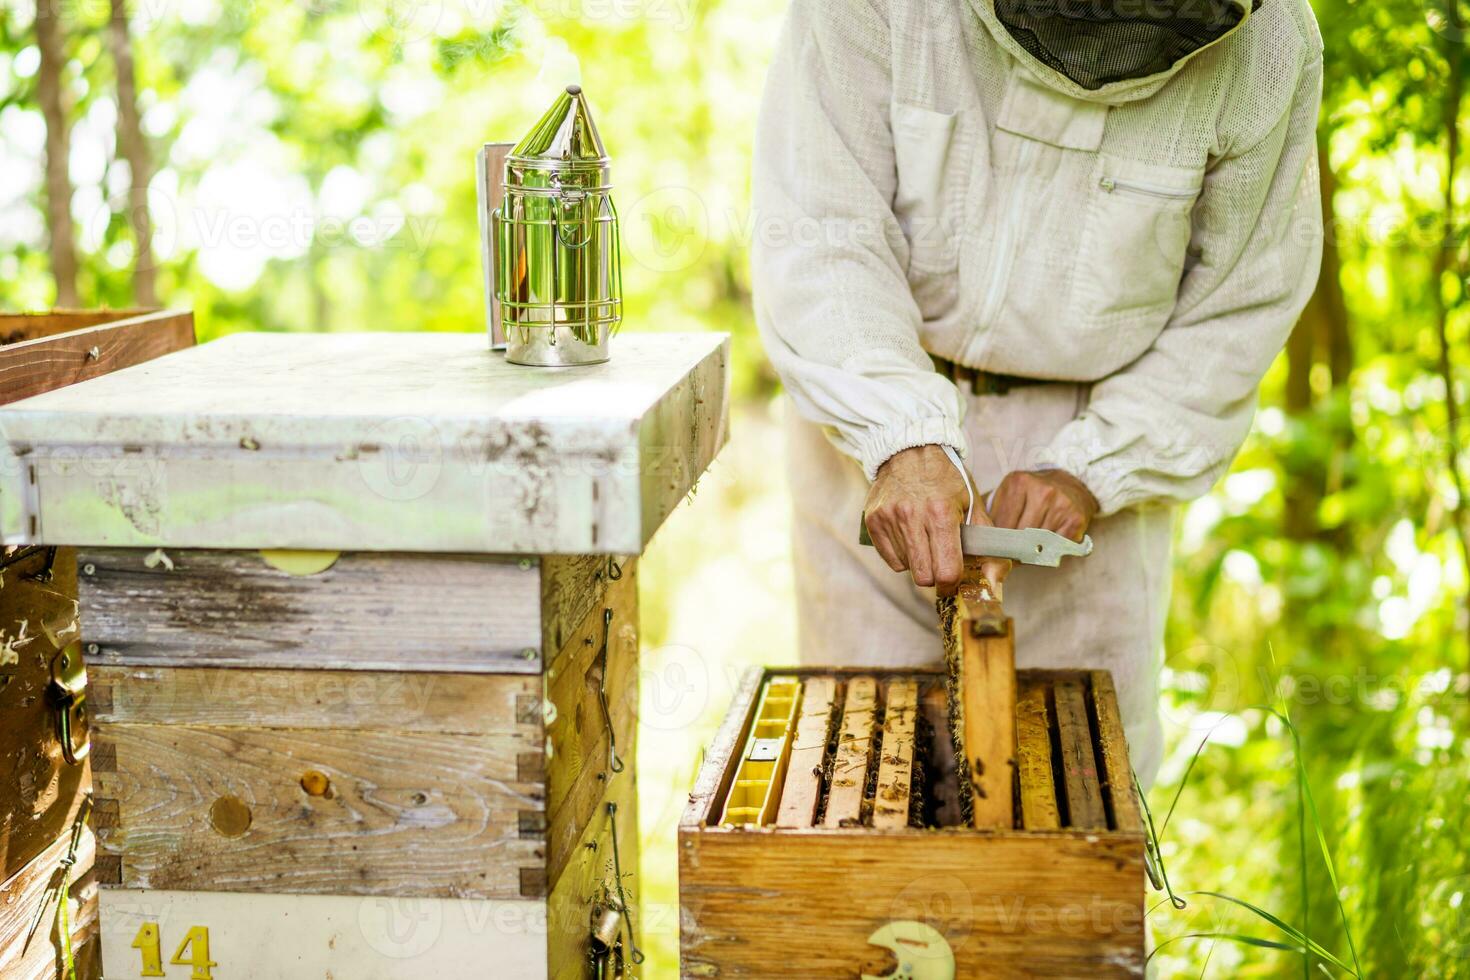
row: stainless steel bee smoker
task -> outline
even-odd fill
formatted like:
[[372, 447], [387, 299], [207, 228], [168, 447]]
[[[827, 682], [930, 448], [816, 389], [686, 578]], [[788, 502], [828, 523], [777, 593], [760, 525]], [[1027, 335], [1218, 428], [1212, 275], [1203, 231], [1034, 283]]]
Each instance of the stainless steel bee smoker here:
[[505, 144], [485, 144], [477, 161], [482, 251], [486, 274], [487, 310], [492, 347], [504, 346], [507, 361], [523, 365], [558, 366], [600, 363], [609, 359], [609, 340], [621, 320], [621, 264], [618, 219], [611, 195], [610, 162], [580, 87], [572, 84], [565, 91], [529, 133], [504, 156]]

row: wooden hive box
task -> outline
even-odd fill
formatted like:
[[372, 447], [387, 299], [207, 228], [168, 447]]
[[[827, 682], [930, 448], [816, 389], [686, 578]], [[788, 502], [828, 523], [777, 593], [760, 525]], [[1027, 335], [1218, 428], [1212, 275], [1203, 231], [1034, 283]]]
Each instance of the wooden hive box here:
[[294, 576], [253, 552], [174, 551], [170, 568], [137, 550], [83, 549], [80, 553], [84, 636], [91, 652], [98, 879], [103, 888], [104, 952], [109, 978], [143, 977], [153, 952], [167, 960], [191, 934], [197, 943], [178, 958], [213, 960], [221, 977], [466, 977], [491, 948], [507, 977], [581, 977], [591, 920], [623, 894], [637, 895], [638, 842], [635, 774], [638, 636], [637, 579], [635, 561], [345, 553], [323, 572]]
[[[913, 979], [1142, 977], [1144, 965], [1145, 837], [1111, 678], [1107, 672], [1020, 671], [1018, 680], [1016, 802], [1012, 830], [977, 830], [959, 825], [942, 674], [926, 671], [891, 673], [822, 669], [749, 672], [703, 766], [679, 828], [682, 976]], [[794, 739], [772, 822], [759, 826], [742, 825], [742, 805], [755, 787], [739, 771], [758, 746], [757, 707], [770, 680], [800, 680]]]
[[0, 409], [0, 532], [10, 544], [76, 546], [83, 648], [90, 669], [101, 951], [108, 980], [163, 976], [244, 980], [442, 980], [585, 976], [594, 953], [631, 962], [640, 928], [635, 772], [638, 665], [637, 554], [725, 442], [728, 340], [711, 334], [618, 337], [611, 363], [574, 370], [514, 368], [484, 349], [483, 335], [244, 335]]

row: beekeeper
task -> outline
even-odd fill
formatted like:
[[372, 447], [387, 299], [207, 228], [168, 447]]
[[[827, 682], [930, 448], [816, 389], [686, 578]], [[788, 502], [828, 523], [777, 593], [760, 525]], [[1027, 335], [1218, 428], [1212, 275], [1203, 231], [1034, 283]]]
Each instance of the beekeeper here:
[[[802, 656], [810, 662], [899, 667], [935, 662], [940, 654], [933, 593], [953, 590], [962, 570], [958, 529], [969, 504], [966, 469], [979, 493], [972, 521], [1093, 536], [1094, 554], [1051, 568], [1017, 566], [1005, 581], [1004, 604], [1014, 619], [1021, 667], [1093, 666], [1114, 672], [1137, 771], [1149, 780], [1161, 755], [1157, 681], [1170, 578], [1171, 529], [1175, 505], [1204, 493], [1225, 470], [1249, 430], [1259, 383], [1311, 293], [1318, 273], [1322, 232], [1314, 131], [1320, 97], [1321, 39], [1305, 0], [1104, 0], [793, 0], [767, 84], [756, 143], [754, 270], [758, 327], [792, 401], [789, 443]], [[876, 548], [858, 545], [858, 516], [865, 515]]]

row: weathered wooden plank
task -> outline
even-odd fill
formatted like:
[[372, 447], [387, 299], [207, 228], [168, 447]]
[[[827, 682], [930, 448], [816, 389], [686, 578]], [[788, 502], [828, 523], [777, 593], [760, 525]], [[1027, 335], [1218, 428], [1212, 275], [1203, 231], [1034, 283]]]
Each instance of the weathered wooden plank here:
[[188, 966], [169, 966], [167, 960], [192, 927], [207, 930], [214, 975], [221, 980], [376, 980], [405, 977], [451, 980], [471, 976], [537, 977], [546, 975], [546, 906], [543, 900], [500, 900], [433, 898], [402, 899], [331, 895], [256, 894], [108, 888], [102, 894], [102, 943], [109, 980], [143, 980], [140, 951], [132, 946], [142, 926], [151, 923], [159, 928], [167, 977], [186, 980], [191, 972]]
[[1107, 828], [1107, 819], [1099, 787], [1098, 768], [1086, 706], [1084, 689], [1081, 679], [1061, 679], [1054, 684], [1053, 691], [1068, 816], [1067, 824], [1070, 828], [1088, 830]]
[[67, 763], [58, 737], [57, 713], [47, 695], [52, 666], [62, 648], [77, 639], [75, 554], [69, 549], [58, 549], [50, 566], [49, 580], [40, 580], [51, 557], [47, 548], [9, 555], [10, 564], [0, 572], [0, 696], [0, 826], [0, 878], [12, 876], [41, 853], [71, 826], [91, 782], [85, 766]]
[[124, 887], [420, 897], [521, 898], [523, 869], [544, 870], [542, 782], [518, 780], [522, 741], [513, 735], [437, 735], [358, 731], [309, 731], [117, 724], [99, 725], [95, 733], [99, 836], [102, 852], [121, 857], [121, 883]]
[[58, 309], [13, 313], [0, 313], [0, 346], [28, 341], [149, 314], [160, 314], [158, 310], [143, 308], [104, 309]]
[[860, 820], [868, 770], [871, 762], [876, 703], [876, 682], [873, 677], [864, 675], [852, 679], [847, 686], [839, 738], [823, 825], [830, 828], [856, 825]]
[[541, 665], [540, 580], [533, 563], [483, 556], [344, 553], [325, 572], [294, 576], [268, 563], [258, 552], [171, 550], [161, 557], [136, 549], [83, 549], [79, 557], [83, 636], [93, 663], [121, 666], [249, 667], [304, 669], [539, 673]]
[[279, 548], [488, 553], [515, 554], [638, 554], [666, 515], [683, 499], [724, 441], [729, 339], [709, 334], [628, 334], [614, 338], [611, 361], [569, 373], [510, 365], [485, 349], [484, 334], [363, 333], [305, 334], [240, 333], [137, 367], [0, 408], [1, 455], [15, 457], [0, 464], [0, 535], [6, 543], [233, 549]]
[[873, 813], [873, 826], [877, 828], [901, 828], [908, 825], [910, 814], [910, 801], [917, 715], [917, 684], [912, 678], [888, 680], [885, 687], [884, 731]]
[[1017, 755], [1022, 817], [1022, 825], [1029, 830], [1058, 830], [1061, 824], [1056, 795], [1055, 776], [1052, 755], [1051, 728], [1046, 695], [1049, 684], [1028, 678], [1020, 683], [1017, 704]]
[[730, 764], [744, 743], [750, 729], [754, 707], [765, 673], [763, 668], [751, 666], [742, 673], [725, 719], [704, 753], [704, 760], [680, 821], [680, 826], [692, 828], [712, 823], [727, 792], [736, 767]]
[[475, 674], [267, 669], [96, 666], [89, 669], [93, 717], [98, 724], [131, 723], [216, 727], [365, 730], [459, 734], [497, 734], [517, 736], [526, 752], [542, 751], [542, 678], [523, 674]]
[[[1144, 879], [1141, 834], [1036, 834], [1009, 831], [785, 830], [757, 833], [685, 827], [679, 836], [682, 977], [779, 977], [806, 980], [888, 974], [894, 969], [890, 955], [867, 942], [875, 930], [895, 920], [919, 919], [942, 935], [955, 959], [955, 978], [1142, 978], [1144, 961]], [[772, 955], [779, 955], [779, 968], [773, 974]]]
[[1127, 749], [1127, 744], [1116, 693], [1110, 671], [1092, 671], [1091, 676], [1091, 697], [1095, 709], [1098, 728], [1098, 742], [1101, 748], [1103, 768], [1102, 791], [1110, 802], [1116, 830], [1143, 831], [1143, 823]]
[[94, 378], [192, 346], [195, 340], [192, 312], [168, 311], [142, 313], [135, 311], [76, 311], [68, 313], [27, 315], [0, 318], [0, 405]]
[[[605, 592], [604, 603], [591, 609], [547, 675], [546, 735], [549, 752], [546, 769], [547, 857], [548, 883], [555, 883], [572, 854], [578, 838], [608, 794], [610, 782], [633, 780], [636, 755], [638, 696], [638, 616], [636, 571], [631, 568]], [[614, 772], [601, 694], [604, 685], [618, 759], [623, 772]], [[613, 613], [607, 624], [607, 665], [604, 679], [601, 651], [606, 611]]]
[[[7, 980], [55, 980], [62, 975], [63, 954], [60, 939], [59, 903], [64, 871], [60, 864], [71, 848], [71, 834], [67, 832], [0, 885], [0, 975]], [[95, 837], [84, 828], [78, 840], [75, 865], [70, 869], [70, 896], [68, 915], [79, 978], [93, 980], [101, 975], [94, 948], [97, 929], [97, 889], [91, 875], [96, 849]]]
[[1016, 682], [1013, 624], [1000, 613], [999, 604], [982, 598], [979, 586], [967, 584], [960, 587], [958, 625], [961, 644], [961, 682], [966, 759], [962, 771], [969, 776], [972, 794], [973, 826], [980, 828], [1010, 828], [1014, 826], [1013, 784], [1015, 776], [1016, 742], [1015, 716]]
[[551, 668], [554, 658], [567, 647], [572, 634], [584, 621], [593, 608], [602, 602], [614, 574], [621, 576], [636, 559], [602, 555], [547, 555], [539, 558], [541, 583], [542, 649], [547, 669]]
[[729, 438], [729, 369], [730, 347], [726, 341], [685, 374], [641, 420], [639, 430], [640, 522], [644, 544], [680, 503]]
[[[606, 797], [587, 822], [570, 853], [569, 860], [550, 891], [547, 914], [548, 976], [554, 980], [583, 980], [587, 975], [587, 951], [593, 910], [606, 907], [608, 896], [617, 896], [611, 831], [615, 823], [617, 831], [617, 862], [624, 875], [624, 895], [634, 909], [633, 921], [641, 943], [644, 924], [640, 907], [639, 844], [636, 781], [620, 777], [610, 782]], [[605, 805], [610, 801], [618, 808], [612, 820]]]
[[801, 709], [775, 824], [779, 827], [812, 827], [821, 792], [821, 771], [829, 736], [836, 693], [836, 683], [832, 677], [810, 677], [803, 682]]
[[32, 341], [39, 336], [51, 336], [94, 326], [114, 320], [125, 320], [146, 313], [156, 313], [156, 310], [147, 310], [141, 309], [111, 310], [34, 310], [23, 313], [0, 313], [0, 347], [25, 341]]

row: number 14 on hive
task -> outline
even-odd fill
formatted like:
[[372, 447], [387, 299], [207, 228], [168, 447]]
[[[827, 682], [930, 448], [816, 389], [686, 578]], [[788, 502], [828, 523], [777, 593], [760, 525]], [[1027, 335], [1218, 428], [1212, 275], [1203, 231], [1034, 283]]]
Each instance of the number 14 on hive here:
[[[191, 967], [190, 980], [213, 980], [211, 969], [219, 964], [210, 960], [208, 927], [196, 926], [190, 928], [170, 959], [168, 964]], [[141, 953], [141, 977], [166, 977], [162, 960], [162, 939], [159, 926], [156, 922], [145, 922], [141, 926], [131, 945]]]

